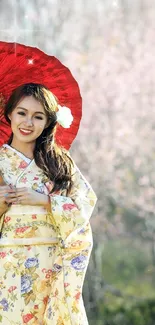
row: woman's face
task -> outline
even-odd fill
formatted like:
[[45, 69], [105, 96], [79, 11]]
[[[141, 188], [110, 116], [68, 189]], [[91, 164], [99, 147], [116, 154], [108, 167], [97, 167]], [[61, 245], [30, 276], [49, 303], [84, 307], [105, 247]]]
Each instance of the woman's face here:
[[47, 124], [48, 119], [43, 106], [32, 96], [27, 96], [19, 102], [14, 109], [12, 113], [8, 115], [9, 118], [11, 122], [11, 126], [13, 134], [13, 137], [17, 140], [21, 142], [28, 143], [33, 143], [40, 135], [43, 131]]

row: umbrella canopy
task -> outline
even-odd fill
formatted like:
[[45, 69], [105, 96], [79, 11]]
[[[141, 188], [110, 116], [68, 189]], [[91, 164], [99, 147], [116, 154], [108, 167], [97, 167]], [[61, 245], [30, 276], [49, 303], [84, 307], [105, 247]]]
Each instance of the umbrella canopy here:
[[59, 125], [57, 127], [55, 139], [57, 144], [62, 146], [68, 150], [76, 136], [78, 131], [82, 114], [82, 100], [78, 84], [67, 67], [62, 64], [56, 57], [49, 55], [37, 48], [17, 43], [0, 42], [0, 146], [7, 142], [11, 134], [11, 130], [10, 126], [5, 119], [3, 113], [3, 108], [14, 89], [23, 84], [31, 82], [34, 83], [39, 83], [46, 86], [59, 100], [60, 105], [69, 107], [74, 118], [70, 128], [66, 129]]

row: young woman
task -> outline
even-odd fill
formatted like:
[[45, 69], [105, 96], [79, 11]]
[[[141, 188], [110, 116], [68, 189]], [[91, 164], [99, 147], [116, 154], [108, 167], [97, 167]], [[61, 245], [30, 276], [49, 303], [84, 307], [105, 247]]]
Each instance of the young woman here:
[[4, 114], [7, 121], [11, 125], [12, 133], [9, 141], [0, 147], [0, 212], [1, 228], [0, 251], [0, 324], [5, 325], [19, 325], [23, 324], [34, 325], [84, 325], [88, 324], [82, 297], [82, 287], [92, 248], [92, 235], [89, 221], [96, 202], [96, 196], [90, 185], [83, 176], [70, 156], [69, 152], [56, 144], [55, 137], [56, 128], [60, 120], [62, 126], [61, 109], [57, 99], [48, 88], [40, 84], [32, 83], [21, 85], [15, 89], [6, 104]]

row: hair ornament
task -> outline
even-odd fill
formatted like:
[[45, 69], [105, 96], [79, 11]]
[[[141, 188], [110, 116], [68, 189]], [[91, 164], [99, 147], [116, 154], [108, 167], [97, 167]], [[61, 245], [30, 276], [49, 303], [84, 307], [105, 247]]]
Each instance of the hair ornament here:
[[62, 126], [64, 128], [70, 128], [71, 125], [73, 120], [73, 116], [71, 112], [70, 108], [69, 108], [65, 106], [58, 105], [58, 111], [56, 112], [57, 120], [58, 124]]

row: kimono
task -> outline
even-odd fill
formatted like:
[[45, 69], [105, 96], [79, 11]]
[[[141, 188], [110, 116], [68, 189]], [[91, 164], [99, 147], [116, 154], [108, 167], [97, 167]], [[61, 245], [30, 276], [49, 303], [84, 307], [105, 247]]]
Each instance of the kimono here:
[[21, 153], [6, 144], [0, 148], [0, 172], [6, 184], [11, 184], [17, 188], [24, 187], [29, 187], [40, 193], [49, 195], [51, 203], [51, 212], [47, 211], [43, 206], [32, 206], [16, 204], [12, 204], [7, 211], [0, 218], [1, 225], [0, 250], [0, 324], [5, 325], [19, 325], [23, 324], [32, 325], [88, 325], [88, 322], [82, 296], [82, 288], [93, 244], [93, 240], [91, 228], [89, 221], [93, 211], [97, 199], [95, 194], [91, 187], [74, 163], [73, 172], [73, 185], [69, 195], [63, 190], [50, 194], [52, 186], [52, 182], [45, 176], [43, 172], [35, 163], [35, 161], [27, 158]]

